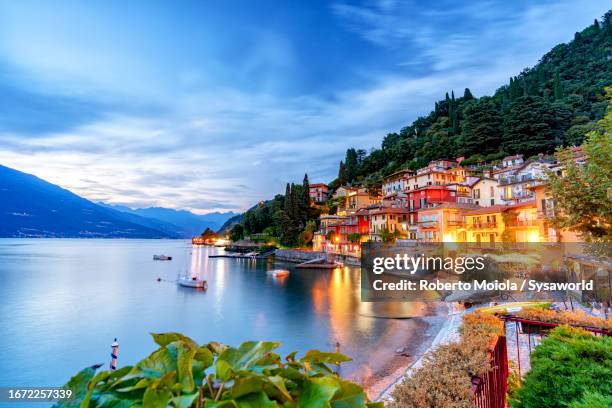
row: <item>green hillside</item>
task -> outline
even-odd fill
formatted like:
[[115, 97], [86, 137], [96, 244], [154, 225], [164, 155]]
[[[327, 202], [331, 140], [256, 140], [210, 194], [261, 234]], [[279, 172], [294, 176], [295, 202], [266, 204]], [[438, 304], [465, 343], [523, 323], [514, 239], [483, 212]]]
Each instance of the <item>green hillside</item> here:
[[412, 124], [385, 136], [380, 147], [368, 152], [351, 148], [347, 150], [345, 160], [341, 161], [338, 177], [331, 185], [336, 186], [346, 183], [364, 182], [368, 184], [377, 184], [381, 177], [404, 167], [415, 169], [425, 166], [430, 160], [466, 156], [468, 164], [491, 162], [510, 154], [521, 153], [530, 156], [540, 153], [551, 153], [559, 145], [579, 145], [588, 131], [596, 127], [596, 122], [604, 116], [607, 104], [603, 87], [612, 84], [612, 11], [608, 11], [601, 20], [577, 33], [571, 43], [558, 45], [542, 57], [538, 64], [513, 77], [491, 96], [474, 97], [467, 87], [461, 94], [447, 93], [445, 98], [435, 103], [434, 109], [426, 116], [417, 118]]

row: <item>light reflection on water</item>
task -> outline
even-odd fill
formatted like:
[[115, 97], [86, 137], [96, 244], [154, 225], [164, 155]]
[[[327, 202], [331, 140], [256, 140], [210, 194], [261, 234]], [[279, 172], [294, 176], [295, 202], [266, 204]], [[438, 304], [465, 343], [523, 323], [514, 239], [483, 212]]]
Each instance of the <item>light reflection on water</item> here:
[[[111, 340], [118, 336], [120, 344], [119, 365], [133, 364], [155, 348], [148, 332], [180, 331], [200, 342], [214, 340], [236, 345], [249, 339], [282, 341], [282, 354], [297, 350], [304, 352], [312, 348], [332, 350], [339, 341], [343, 352], [355, 357], [355, 365], [360, 364], [391, 327], [403, 327], [401, 321], [370, 317], [380, 309], [389, 309], [392, 305], [360, 303], [359, 269], [346, 267], [333, 270], [294, 270], [290, 265], [250, 259], [208, 258], [223, 250], [207, 247], [193, 247], [185, 241], [152, 240], [35, 240], [0, 239], [0, 348], [4, 356], [0, 369], [0, 386], [45, 386], [60, 385], [81, 368], [96, 363], [108, 364]], [[208, 280], [208, 290], [203, 292], [177, 286], [173, 281], [186, 271]], [[278, 268], [291, 270], [289, 276], [276, 278], [265, 272]], [[152, 254], [163, 254], [173, 256], [172, 262], [152, 261]]]

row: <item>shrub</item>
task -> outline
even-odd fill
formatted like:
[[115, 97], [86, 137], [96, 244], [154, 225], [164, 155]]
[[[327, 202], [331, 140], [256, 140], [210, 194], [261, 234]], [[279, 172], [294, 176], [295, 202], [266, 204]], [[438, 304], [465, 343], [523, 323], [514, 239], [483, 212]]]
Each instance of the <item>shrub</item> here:
[[491, 368], [490, 361], [490, 352], [498, 336], [502, 335], [504, 331], [504, 325], [498, 318], [487, 314], [468, 314], [464, 316], [461, 332], [462, 336], [461, 341], [440, 346], [424, 358], [423, 365], [394, 389], [392, 393], [393, 402], [388, 405], [393, 408], [402, 408], [406, 407], [423, 408], [437, 407], [454, 408], [473, 407], [472, 377], [485, 372]]
[[73, 399], [55, 404], [56, 408], [118, 407], [139, 406], [155, 408], [176, 407], [218, 408], [327, 407], [341, 408], [382, 407], [382, 403], [369, 403], [364, 390], [358, 385], [340, 378], [328, 367], [351, 360], [344, 355], [337, 353], [328, 353], [312, 350], [300, 359], [296, 359], [296, 353], [289, 354], [284, 361], [273, 351], [281, 345], [276, 342], [245, 342], [237, 349], [213, 342], [200, 346], [191, 339], [178, 333], [153, 334], [154, 341], [161, 347], [134, 366], [127, 366], [115, 371], [101, 371], [96, 374], [96, 367], [86, 368], [73, 377], [65, 387], [73, 392]]
[[539, 308], [531, 308], [525, 308], [516, 313], [517, 316], [528, 320], [556, 323], [574, 326], [585, 327], [593, 327], [612, 330], [612, 320], [608, 320], [588, 315], [582, 311], [557, 311]]
[[584, 330], [572, 328], [565, 326], [559, 326], [551, 332], [535, 350], [531, 356], [531, 370], [526, 374], [522, 387], [518, 390], [512, 403], [514, 408], [559, 407], [596, 407], [596, 401], [609, 401], [612, 390], [612, 338], [605, 336], [594, 336]]

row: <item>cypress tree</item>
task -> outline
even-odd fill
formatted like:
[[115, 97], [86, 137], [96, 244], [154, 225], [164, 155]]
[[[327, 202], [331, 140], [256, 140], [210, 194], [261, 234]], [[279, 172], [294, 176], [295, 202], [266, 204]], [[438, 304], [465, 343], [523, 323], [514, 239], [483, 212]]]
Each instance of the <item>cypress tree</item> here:
[[340, 161], [339, 167], [338, 178], [338, 182], [340, 186], [345, 185], [346, 181], [346, 169], [343, 161]]
[[292, 207], [291, 198], [291, 188], [289, 183], [286, 184], [285, 198], [284, 205], [284, 209], [287, 214], [291, 214], [290, 213]]
[[310, 190], [309, 181], [307, 173], [306, 173], [303, 180], [303, 194], [302, 201], [303, 203], [307, 208], [310, 204]]
[[466, 101], [474, 99], [474, 97], [471, 92], [469, 88], [465, 88], [463, 97]]

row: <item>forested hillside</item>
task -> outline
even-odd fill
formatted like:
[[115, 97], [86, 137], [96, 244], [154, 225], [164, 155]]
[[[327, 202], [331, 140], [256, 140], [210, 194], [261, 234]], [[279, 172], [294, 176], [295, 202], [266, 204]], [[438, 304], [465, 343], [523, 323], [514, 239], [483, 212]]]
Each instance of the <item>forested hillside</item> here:
[[603, 87], [612, 84], [612, 10], [601, 19], [577, 34], [571, 43], [557, 45], [532, 68], [527, 68], [490, 96], [475, 97], [467, 87], [460, 95], [451, 90], [442, 100], [435, 103], [434, 110], [426, 116], [417, 118], [412, 124], [385, 136], [380, 147], [373, 149], [367, 154], [365, 150], [350, 148], [340, 166], [338, 177], [331, 186], [359, 182], [376, 185], [380, 178], [403, 167], [415, 169], [425, 166], [431, 160], [464, 156], [468, 164], [491, 162], [509, 154], [520, 153], [530, 156], [540, 153], [552, 153], [558, 145], [579, 145], [588, 131], [596, 127], [596, 122], [604, 116], [607, 104]]

